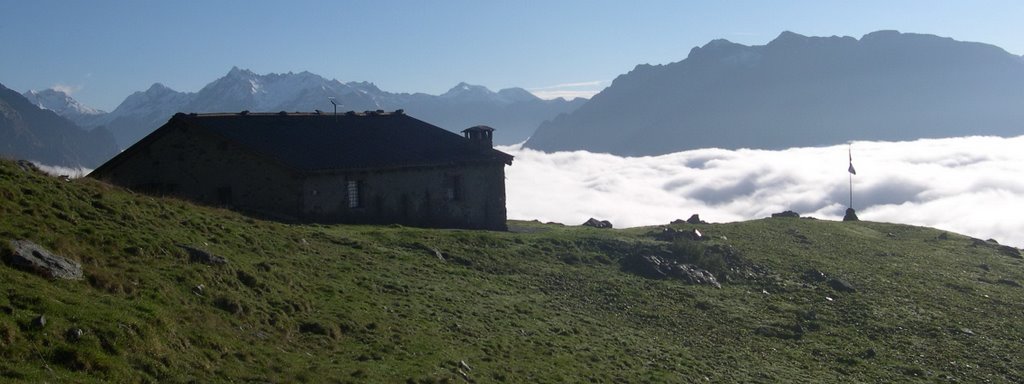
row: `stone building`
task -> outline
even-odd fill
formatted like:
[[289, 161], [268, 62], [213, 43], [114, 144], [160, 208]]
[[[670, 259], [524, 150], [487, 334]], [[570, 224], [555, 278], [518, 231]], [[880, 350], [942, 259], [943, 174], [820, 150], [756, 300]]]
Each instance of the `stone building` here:
[[398, 223], [412, 226], [504, 230], [506, 226], [504, 165], [511, 165], [513, 157], [492, 148], [492, 128], [481, 126], [465, 129], [463, 137], [399, 112], [297, 113], [175, 114], [167, 123], [91, 173], [91, 177], [145, 193], [180, 197], [207, 205], [222, 206], [252, 214], [286, 221], [343, 223]]

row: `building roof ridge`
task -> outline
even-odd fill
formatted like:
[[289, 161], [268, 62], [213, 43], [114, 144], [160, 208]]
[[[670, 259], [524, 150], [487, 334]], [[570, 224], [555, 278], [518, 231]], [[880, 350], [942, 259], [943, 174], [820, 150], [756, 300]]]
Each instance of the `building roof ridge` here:
[[332, 112], [318, 110], [310, 111], [296, 111], [292, 112], [284, 111], [273, 112], [269, 111], [253, 112], [246, 110], [238, 112], [193, 112], [189, 113], [181, 112], [176, 113], [175, 116], [204, 117], [258, 116], [262, 117], [269, 116], [358, 116], [362, 117], [369, 116], [381, 116], [406, 115], [403, 109], [398, 109], [393, 111], [377, 110], [355, 111], [340, 111], [336, 114]]

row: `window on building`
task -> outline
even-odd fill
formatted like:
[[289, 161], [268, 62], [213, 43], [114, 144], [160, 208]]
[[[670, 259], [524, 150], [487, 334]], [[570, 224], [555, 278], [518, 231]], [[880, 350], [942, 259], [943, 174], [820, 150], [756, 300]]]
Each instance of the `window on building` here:
[[445, 182], [445, 199], [448, 201], [458, 201], [462, 199], [461, 175], [447, 175]]
[[348, 208], [357, 208], [362, 206], [361, 192], [362, 186], [359, 180], [348, 180], [347, 183], [347, 188]]

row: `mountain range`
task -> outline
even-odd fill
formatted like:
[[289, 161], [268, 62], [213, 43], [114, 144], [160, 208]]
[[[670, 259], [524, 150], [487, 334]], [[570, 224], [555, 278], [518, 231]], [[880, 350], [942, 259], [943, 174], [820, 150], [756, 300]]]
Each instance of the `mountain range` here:
[[235, 67], [197, 92], [179, 92], [157, 83], [144, 91], [132, 93], [111, 113], [85, 107], [66, 94], [53, 90], [25, 92], [32, 104], [54, 111], [86, 128], [104, 127], [111, 132], [122, 150], [167, 121], [175, 112], [290, 111], [333, 110], [332, 99], [340, 105], [339, 110], [404, 110], [414, 117], [456, 132], [479, 123], [496, 128], [495, 143], [504, 145], [526, 141], [526, 147], [546, 151], [585, 150], [623, 155], [655, 155], [706, 147], [776, 149], [837, 144], [854, 140], [902, 140], [973, 135], [1011, 136], [1024, 133], [1024, 59], [991, 45], [922, 34], [878, 31], [860, 37], [810, 37], [786, 31], [765, 45], [749, 46], [720, 39], [692, 49], [684, 60], [664, 65], [639, 65], [589, 100], [543, 100], [519, 87], [496, 91], [462, 82], [441, 95], [384, 92], [371, 82], [339, 82], [308, 72], [261, 75]]
[[[35, 100], [30, 100], [0, 84], [0, 154], [6, 157], [31, 160], [48, 165], [54, 165], [72, 168], [94, 168], [117, 153], [118, 148], [111, 133], [105, 129], [99, 128], [87, 131], [80, 128], [66, 118], [60, 116], [52, 110], [39, 108], [36, 102], [52, 103], [59, 96], [51, 93], [40, 93]], [[78, 110], [62, 109], [64, 113], [73, 114], [77, 113], [84, 119], [90, 109], [83, 108]], [[73, 99], [63, 100], [65, 107], [78, 105]]]
[[902, 140], [973, 135], [994, 135], [1007, 136], [1024, 134], [1024, 59], [991, 45], [961, 41], [929, 35], [880, 30], [857, 39], [850, 37], [809, 37], [786, 31], [764, 46], [748, 46], [718, 39], [693, 49], [685, 60], [664, 65], [640, 65], [615, 79], [611, 85], [575, 111], [542, 124], [525, 146], [544, 151], [585, 150], [623, 155], [653, 155], [706, 147], [775, 149], [843, 143], [852, 140]]
[[475, 125], [488, 125], [496, 128], [495, 140], [496, 144], [512, 144], [524, 141], [541, 122], [571, 111], [583, 104], [586, 100], [543, 100], [521, 88], [509, 88], [494, 92], [482, 86], [460, 83], [442, 95], [430, 95], [422, 93], [394, 93], [383, 91], [370, 82], [339, 82], [308, 72], [260, 75], [251, 71], [234, 67], [224, 76], [210, 83], [196, 93], [178, 92], [157, 82], [146, 90], [131, 94], [114, 111], [107, 113], [84, 107], [57, 90], [25, 92], [37, 104], [57, 112], [87, 128], [103, 126], [111, 131], [121, 148], [126, 148], [163, 124], [176, 112], [281, 111], [333, 111], [332, 99], [340, 105], [339, 110], [390, 110], [403, 109], [414, 117], [456, 132]]

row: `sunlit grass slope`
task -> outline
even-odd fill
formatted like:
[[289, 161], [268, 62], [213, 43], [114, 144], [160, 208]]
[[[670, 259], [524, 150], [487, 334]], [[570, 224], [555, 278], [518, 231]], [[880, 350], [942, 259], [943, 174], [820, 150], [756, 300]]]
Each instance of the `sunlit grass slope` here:
[[[512, 221], [513, 233], [399, 227], [292, 225], [257, 220], [229, 211], [136, 194], [88, 179], [61, 181], [2, 160], [0, 172], [0, 253], [9, 254], [9, 240], [28, 239], [83, 263], [86, 279], [56, 282], [3, 264], [0, 268], [0, 382], [650, 382], [757, 382], [1024, 381], [1024, 294], [1022, 261], [985, 242], [928, 228], [868, 222], [847, 223], [802, 219], [767, 219], [739, 223], [672, 226], [681, 231], [697, 228], [709, 239], [696, 246], [682, 239], [672, 243], [653, 237], [661, 228], [610, 230]], [[646, 254], [686, 260], [684, 253], [713, 245], [733, 247], [747, 267], [741, 270], [716, 260], [693, 259], [718, 272], [722, 288], [640, 277], [622, 266]], [[224, 266], [193, 262], [182, 245], [194, 246], [229, 260]], [[856, 292], [839, 291], [834, 281], [841, 280]], [[42, 327], [34, 323], [41, 314], [48, 320]], [[82, 329], [77, 341], [67, 331]]]

